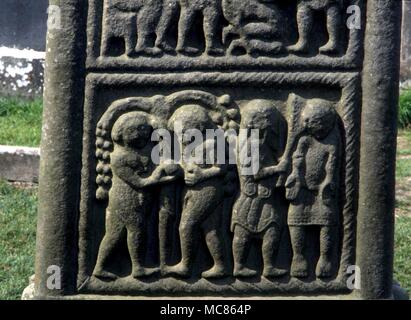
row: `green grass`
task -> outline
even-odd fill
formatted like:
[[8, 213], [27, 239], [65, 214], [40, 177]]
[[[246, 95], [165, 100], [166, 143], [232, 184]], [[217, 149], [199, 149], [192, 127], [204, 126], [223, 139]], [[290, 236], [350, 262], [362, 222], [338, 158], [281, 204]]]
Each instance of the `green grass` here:
[[27, 146], [36, 147], [40, 145], [41, 128], [42, 106], [41, 100], [29, 101], [13, 98], [0, 98], [0, 144], [6, 145]]
[[398, 216], [396, 219], [395, 246], [395, 250], [394, 277], [401, 285], [404, 288], [411, 294], [411, 185], [410, 181], [411, 173], [411, 158], [408, 156], [411, 155], [411, 130], [399, 130], [399, 141], [397, 153], [396, 174], [397, 185], [396, 212]]
[[29, 283], [28, 279], [34, 272], [35, 235], [36, 223], [37, 192], [36, 189], [18, 189], [0, 181], [0, 284], [0, 299], [19, 299], [24, 289]]
[[402, 145], [399, 145], [397, 151], [397, 155], [400, 156], [404, 156], [411, 155], [411, 130], [408, 130], [400, 129], [398, 133], [398, 136], [403, 139], [403, 141]]
[[396, 174], [397, 178], [402, 178], [411, 176], [411, 159], [397, 159], [396, 166]]
[[394, 277], [401, 285], [405, 289], [411, 294], [411, 217], [398, 217], [396, 220], [395, 247], [395, 252]]
[[399, 104], [398, 124], [400, 128], [407, 128], [411, 126], [411, 90], [408, 90], [401, 92]]

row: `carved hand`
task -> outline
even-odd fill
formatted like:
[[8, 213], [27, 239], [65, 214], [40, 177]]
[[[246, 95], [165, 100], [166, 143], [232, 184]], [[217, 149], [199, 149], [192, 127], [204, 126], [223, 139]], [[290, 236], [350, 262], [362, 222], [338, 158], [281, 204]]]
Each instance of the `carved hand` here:
[[275, 168], [275, 172], [280, 173], [286, 172], [288, 169], [288, 161], [284, 160], [282, 160], [273, 168]]
[[164, 167], [164, 171], [167, 175], [172, 176], [178, 176], [182, 174], [182, 172], [181, 168], [178, 164], [170, 163], [168, 164], [163, 164], [162, 166]]
[[162, 177], [166, 175], [165, 168], [163, 165], [160, 165], [156, 167], [151, 176], [152, 179], [156, 181], [159, 181]]
[[295, 200], [298, 196], [299, 193], [301, 189], [301, 184], [297, 175], [293, 174], [291, 174], [287, 179], [286, 184], [285, 182], [286, 192], [286, 198], [289, 200]]

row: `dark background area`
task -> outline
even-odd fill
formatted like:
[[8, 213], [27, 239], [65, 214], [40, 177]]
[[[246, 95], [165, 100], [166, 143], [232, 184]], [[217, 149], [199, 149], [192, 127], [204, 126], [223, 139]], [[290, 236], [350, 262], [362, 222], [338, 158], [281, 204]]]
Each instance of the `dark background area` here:
[[0, 0], [0, 46], [15, 47], [21, 49], [28, 48], [40, 51], [45, 51], [45, 42], [47, 18], [47, 12], [48, 0]]

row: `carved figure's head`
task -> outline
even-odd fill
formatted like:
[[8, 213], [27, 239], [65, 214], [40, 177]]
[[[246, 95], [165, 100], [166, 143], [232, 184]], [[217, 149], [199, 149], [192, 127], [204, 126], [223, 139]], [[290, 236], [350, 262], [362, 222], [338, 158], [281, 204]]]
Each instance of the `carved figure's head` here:
[[266, 100], [253, 100], [244, 107], [242, 111], [241, 128], [246, 129], [256, 129], [263, 130], [269, 127], [275, 127], [277, 120], [277, 111], [274, 107], [272, 103]]
[[337, 116], [337, 114], [331, 102], [321, 99], [312, 99], [307, 101], [306, 105], [302, 113], [302, 120], [304, 129], [311, 135], [318, 139], [322, 139], [326, 137], [331, 131], [334, 128]]
[[259, 130], [260, 145], [268, 145], [275, 149], [279, 148], [280, 128], [281, 115], [271, 101], [257, 99], [251, 101], [242, 109], [241, 116], [241, 121], [240, 128], [248, 130]]
[[131, 112], [123, 115], [116, 121], [113, 127], [111, 135], [114, 143], [124, 146], [140, 149], [147, 145], [150, 140], [153, 129], [147, 117], [144, 113], [140, 112]]
[[204, 108], [199, 105], [192, 104], [188, 105], [185, 105], [177, 109], [171, 117], [168, 123], [169, 129], [175, 132], [179, 130], [183, 133], [193, 129], [199, 130], [201, 133], [205, 133], [207, 129], [215, 129], [216, 126], [207, 112], [205, 108]]

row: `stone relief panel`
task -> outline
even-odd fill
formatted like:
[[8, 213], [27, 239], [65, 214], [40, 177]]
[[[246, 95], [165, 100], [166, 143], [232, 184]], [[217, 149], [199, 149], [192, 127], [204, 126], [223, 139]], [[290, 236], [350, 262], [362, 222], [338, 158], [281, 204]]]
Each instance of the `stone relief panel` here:
[[[280, 85], [278, 89], [228, 86], [158, 90], [154, 87], [135, 91], [131, 77], [129, 89], [119, 90], [117, 94], [98, 88], [105, 81], [111, 88], [116, 87], [113, 77], [97, 76], [90, 90], [90, 105], [86, 107], [85, 142], [83, 158], [83, 190], [88, 190], [81, 203], [80, 238], [82, 251], [79, 262], [80, 291], [93, 293], [104, 292], [156, 295], [174, 292], [181, 294], [228, 294], [255, 293], [329, 291], [346, 291], [345, 268], [352, 261], [355, 212], [358, 129], [356, 125], [358, 104], [354, 81], [328, 79], [335, 84], [324, 91], [324, 84], [309, 93], [297, 85]], [[191, 134], [191, 129], [196, 129], [202, 139], [200, 163], [187, 161], [177, 155], [193, 152], [189, 143], [178, 140], [175, 133]], [[152, 138], [153, 132], [169, 131], [173, 136], [170, 148], [171, 159], [153, 161], [153, 151], [166, 152], [159, 147], [163, 138]], [[210, 130], [223, 132], [224, 159], [217, 159], [218, 135], [208, 136]], [[241, 159], [257, 155], [257, 170], [247, 171], [249, 164]], [[252, 144], [253, 129], [259, 133], [256, 146]], [[113, 103], [106, 106], [108, 95]], [[124, 77], [117, 80], [124, 86]]]
[[[392, 221], [385, 218], [394, 210], [395, 128], [395, 87], [398, 76], [399, 22], [401, 7], [398, 1], [336, 0], [89, 0], [60, 1], [62, 28], [52, 28], [48, 34], [48, 75], [42, 161], [36, 269], [35, 298], [58, 298], [227, 297], [283, 297], [398, 298], [403, 296], [398, 286], [392, 287]], [[61, 267], [61, 288], [50, 288], [48, 270], [51, 265]]]
[[299, 58], [310, 61], [313, 66], [348, 67], [359, 67], [358, 61], [361, 57], [362, 28], [348, 28], [346, 21], [354, 13], [346, 9], [354, 4], [359, 9], [357, 19], [362, 27], [364, 12], [363, 1], [353, 0], [294, 0], [290, 1], [272, 0], [168, 0], [155, 1], [133, 0], [110, 0], [98, 1], [90, 1], [89, 30], [90, 43], [88, 67], [95, 68], [126, 66], [131, 67], [144, 66], [148, 68], [165, 68], [162, 64], [158, 65], [159, 57], [163, 61], [168, 60], [168, 68], [202, 67], [207, 68], [209, 61], [214, 61], [219, 65], [228, 60], [228, 67], [237, 67], [244, 64], [238, 58], [250, 61], [261, 58], [270, 66], [285, 65], [298, 66]]

